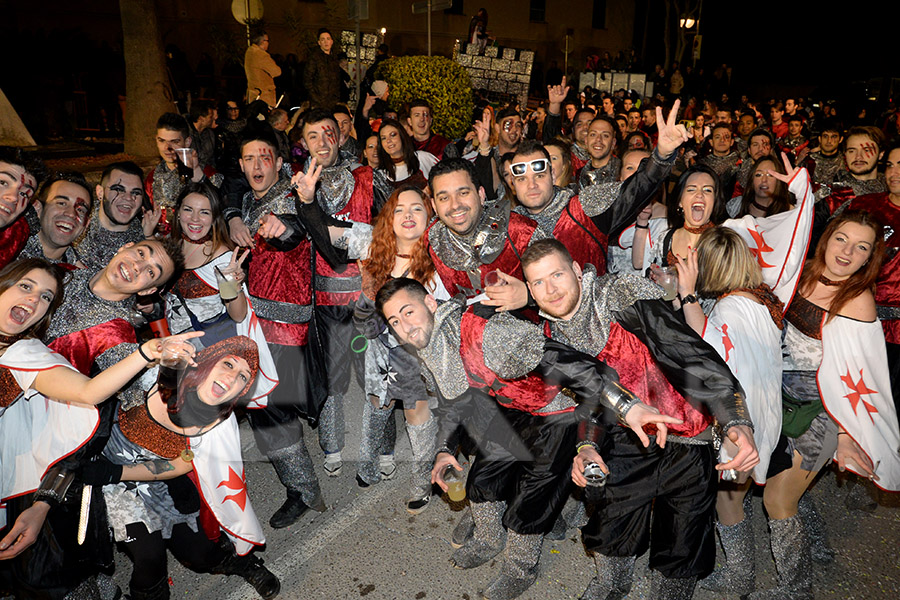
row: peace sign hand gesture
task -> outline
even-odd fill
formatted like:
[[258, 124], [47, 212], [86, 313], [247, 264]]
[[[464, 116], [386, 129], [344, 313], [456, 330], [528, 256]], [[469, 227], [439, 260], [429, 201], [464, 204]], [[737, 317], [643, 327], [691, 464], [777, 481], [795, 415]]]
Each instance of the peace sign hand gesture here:
[[250, 248], [246, 248], [241, 255], [241, 248], [235, 248], [232, 254], [228, 265], [222, 270], [223, 274], [230, 275], [233, 279], [239, 283], [245, 279], [245, 274], [242, 268], [243, 264], [250, 252]]
[[661, 107], [656, 107], [656, 119], [658, 126], [658, 139], [657, 150], [661, 158], [665, 159], [672, 155], [681, 145], [689, 140], [689, 135], [683, 124], [677, 124], [677, 118], [680, 106], [680, 100], [676, 100], [673, 105], [671, 110], [664, 121]]
[[779, 173], [771, 169], [767, 169], [767, 174], [772, 177], [787, 184], [789, 184], [796, 174], [801, 169], [796, 167], [792, 166], [786, 153], [781, 151], [781, 154], [786, 174]]
[[323, 168], [321, 165], [317, 165], [317, 160], [311, 156], [306, 173], [300, 172], [294, 175], [291, 180], [292, 187], [302, 203], [307, 204], [311, 204], [315, 199], [315, 189]]

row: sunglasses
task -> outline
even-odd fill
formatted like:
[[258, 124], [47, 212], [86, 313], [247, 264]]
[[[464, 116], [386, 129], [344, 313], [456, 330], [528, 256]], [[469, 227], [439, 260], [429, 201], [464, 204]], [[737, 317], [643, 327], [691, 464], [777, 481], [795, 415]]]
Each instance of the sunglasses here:
[[545, 158], [540, 158], [531, 161], [515, 163], [510, 164], [510, 170], [513, 176], [524, 176], [529, 166], [534, 174], [539, 174], [548, 170], [549, 166], [549, 160]]

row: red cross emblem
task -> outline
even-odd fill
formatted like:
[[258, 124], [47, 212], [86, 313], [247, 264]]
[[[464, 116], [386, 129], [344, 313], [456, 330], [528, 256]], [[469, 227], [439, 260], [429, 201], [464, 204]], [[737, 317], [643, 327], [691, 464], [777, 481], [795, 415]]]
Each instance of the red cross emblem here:
[[844, 396], [848, 399], [855, 414], [857, 414], [857, 406], [862, 403], [870, 419], [874, 424], [874, 420], [871, 414], [878, 412], [875, 406], [865, 401], [862, 397], [864, 395], [878, 394], [876, 390], [867, 388], [864, 382], [862, 368], [860, 371], [860, 377], [858, 382], [854, 382], [848, 367], [847, 374], [839, 377], [851, 392]]
[[774, 266], [765, 262], [763, 255], [763, 253], [774, 251], [774, 248], [770, 247], [765, 241], [761, 232], [759, 232], [757, 228], [747, 230], [756, 244], [756, 247], [750, 247], [749, 249], [752, 255], [757, 259], [758, 263], [761, 268], [770, 268]]
[[244, 479], [235, 472], [233, 468], [229, 466], [229, 477], [218, 484], [217, 489], [224, 486], [228, 490], [235, 491], [236, 493], [224, 497], [222, 503], [228, 500], [232, 500], [240, 507], [242, 511], [245, 509], [247, 498], [247, 493]]

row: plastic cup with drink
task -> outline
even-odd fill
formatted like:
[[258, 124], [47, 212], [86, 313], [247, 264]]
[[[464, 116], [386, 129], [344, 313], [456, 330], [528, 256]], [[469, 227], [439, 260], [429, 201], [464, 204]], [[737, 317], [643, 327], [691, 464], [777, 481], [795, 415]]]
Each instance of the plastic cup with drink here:
[[447, 493], [450, 500], [454, 502], [460, 502], [464, 500], [466, 496], [465, 485], [465, 479], [461, 471], [457, 471], [453, 465], [449, 465], [444, 471], [442, 477], [448, 488]]
[[241, 284], [236, 275], [236, 273], [230, 270], [222, 271], [218, 267], [214, 267], [215, 274], [221, 299], [225, 302], [229, 302], [237, 298], [241, 288]]
[[663, 288], [664, 293], [663, 300], [669, 301], [673, 300], [677, 297], [678, 289], [678, 276], [676, 267], [655, 267], [651, 269], [651, 278], [659, 285]]

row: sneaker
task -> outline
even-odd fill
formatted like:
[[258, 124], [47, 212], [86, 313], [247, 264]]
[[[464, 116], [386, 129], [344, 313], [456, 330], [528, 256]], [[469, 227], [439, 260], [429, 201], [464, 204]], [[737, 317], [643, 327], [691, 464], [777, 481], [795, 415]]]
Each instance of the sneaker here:
[[340, 452], [335, 452], [337, 453], [325, 454], [324, 467], [326, 474], [331, 477], [337, 477], [340, 473], [342, 469], [342, 457]]
[[429, 506], [431, 495], [430, 491], [426, 495], [420, 498], [416, 498], [410, 499], [407, 503], [407, 512], [414, 515], [421, 513]]
[[388, 480], [392, 479], [395, 475], [396, 471], [396, 465], [393, 454], [382, 454], [379, 459], [379, 469], [383, 479]]

